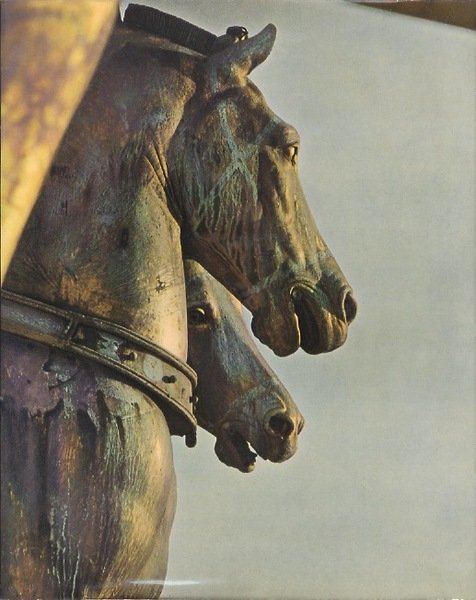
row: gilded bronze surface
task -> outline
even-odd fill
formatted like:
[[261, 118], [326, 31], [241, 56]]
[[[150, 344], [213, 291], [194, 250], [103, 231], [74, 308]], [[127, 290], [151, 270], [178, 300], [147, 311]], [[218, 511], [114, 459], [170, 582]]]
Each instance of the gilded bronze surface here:
[[90, 0], [79, 2], [69, 2], [65, 0], [15, 0], [1, 2], [2, 104], [1, 219], [2, 235], [1, 258], [1, 272], [3, 280], [20, 235], [36, 200], [42, 183], [61, 138], [86, 88], [106, 42], [118, 10], [115, 0]]

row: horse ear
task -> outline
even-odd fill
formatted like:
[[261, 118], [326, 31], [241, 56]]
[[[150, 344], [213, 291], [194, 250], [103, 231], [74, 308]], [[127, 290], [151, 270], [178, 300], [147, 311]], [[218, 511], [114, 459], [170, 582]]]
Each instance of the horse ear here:
[[207, 65], [211, 73], [214, 73], [217, 79], [217, 83], [226, 84], [238, 79], [246, 77], [253, 69], [264, 61], [269, 55], [273, 47], [276, 36], [276, 27], [269, 23], [261, 32], [245, 40], [231, 44], [215, 54], [212, 54], [207, 60]]

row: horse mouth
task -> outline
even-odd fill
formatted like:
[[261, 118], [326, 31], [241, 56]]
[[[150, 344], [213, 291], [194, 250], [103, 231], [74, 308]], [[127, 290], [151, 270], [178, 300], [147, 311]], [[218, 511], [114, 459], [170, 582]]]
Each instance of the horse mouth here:
[[320, 319], [318, 314], [320, 309], [316, 306], [316, 302], [312, 295], [312, 292], [303, 286], [296, 287], [291, 291], [291, 296], [298, 324], [300, 339], [300, 347], [307, 353], [312, 354], [316, 354], [323, 351], [319, 331], [318, 323]]
[[219, 459], [227, 465], [238, 469], [242, 472], [247, 473], [253, 471], [255, 467], [256, 459], [258, 455], [252, 448], [249, 442], [234, 428], [229, 424], [225, 424], [219, 432], [215, 446], [215, 451]]
[[325, 292], [319, 289], [311, 288], [304, 284], [295, 286], [291, 291], [291, 297], [299, 331], [300, 345], [303, 350], [310, 354], [329, 352], [341, 346], [347, 338], [348, 326], [355, 316], [356, 310], [356, 304], [352, 297], [348, 288], [343, 288], [339, 301], [334, 307]]

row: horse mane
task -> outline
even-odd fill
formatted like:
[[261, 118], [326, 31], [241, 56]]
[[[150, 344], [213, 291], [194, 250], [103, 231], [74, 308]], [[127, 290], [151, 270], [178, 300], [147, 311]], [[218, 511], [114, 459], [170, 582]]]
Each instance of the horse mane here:
[[197, 52], [204, 55], [210, 54], [214, 44], [217, 39], [217, 36], [205, 30], [182, 19], [154, 8], [142, 5], [134, 4], [129, 4], [124, 15], [123, 24], [129, 28], [144, 31], [165, 38], [174, 43]]

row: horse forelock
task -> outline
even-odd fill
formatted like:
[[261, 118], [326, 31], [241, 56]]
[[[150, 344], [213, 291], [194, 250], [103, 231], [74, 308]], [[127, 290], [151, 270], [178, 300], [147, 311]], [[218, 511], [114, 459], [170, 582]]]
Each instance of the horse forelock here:
[[210, 54], [217, 38], [217, 36], [189, 22], [177, 17], [154, 8], [142, 5], [130, 4], [125, 11], [123, 24], [130, 28], [145, 32], [168, 39], [173, 43], [200, 53], [206, 55]]

